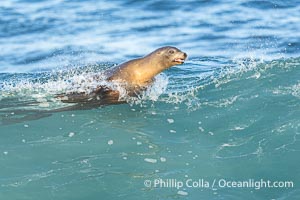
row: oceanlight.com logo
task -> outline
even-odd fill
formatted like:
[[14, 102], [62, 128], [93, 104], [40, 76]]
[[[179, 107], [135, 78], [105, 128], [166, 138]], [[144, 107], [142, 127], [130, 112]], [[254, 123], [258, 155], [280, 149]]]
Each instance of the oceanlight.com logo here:
[[214, 181], [210, 181], [203, 179], [188, 179], [184, 180], [172, 179], [155, 179], [153, 180], [145, 180], [144, 182], [144, 186], [150, 188], [175, 188], [179, 190], [179, 189], [184, 188], [208, 188], [212, 189], [223, 188], [252, 188], [258, 190], [262, 189], [263, 188], [293, 188], [294, 186], [294, 182], [292, 181], [274, 181], [266, 180], [262, 179], [258, 180], [251, 179], [238, 181], [237, 180], [217, 179], [212, 180]]

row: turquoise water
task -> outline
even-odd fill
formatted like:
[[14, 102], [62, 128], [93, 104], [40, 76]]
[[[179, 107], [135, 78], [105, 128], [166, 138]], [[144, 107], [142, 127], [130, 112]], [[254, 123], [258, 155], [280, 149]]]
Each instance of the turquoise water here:
[[[300, 127], [300, 68], [299, 41], [300, 5], [295, 1], [102, 1], [24, 1], [1, 1], [0, 36], [1, 51], [0, 56], [0, 120], [0, 199], [204, 199], [300, 199], [299, 141]], [[60, 112], [51, 111], [67, 106], [54, 98], [56, 94], [67, 91], [84, 91], [98, 84], [91, 77], [120, 62], [144, 55], [159, 47], [173, 44], [189, 54], [188, 61], [183, 65], [172, 68], [157, 77], [153, 85], [139, 99], [127, 99], [128, 104], [117, 105], [87, 110], [75, 110]], [[232, 187], [232, 182], [256, 182], [252, 187]], [[258, 185], [264, 181], [287, 183], [281, 187]], [[165, 184], [158, 184], [161, 179]], [[225, 181], [230, 185], [224, 186]]]

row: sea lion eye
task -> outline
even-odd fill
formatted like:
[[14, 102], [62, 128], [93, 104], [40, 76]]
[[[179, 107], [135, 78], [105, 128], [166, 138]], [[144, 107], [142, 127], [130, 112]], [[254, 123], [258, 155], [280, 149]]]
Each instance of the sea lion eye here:
[[169, 50], [170, 55], [171, 54], [174, 54], [176, 52], [173, 50]]

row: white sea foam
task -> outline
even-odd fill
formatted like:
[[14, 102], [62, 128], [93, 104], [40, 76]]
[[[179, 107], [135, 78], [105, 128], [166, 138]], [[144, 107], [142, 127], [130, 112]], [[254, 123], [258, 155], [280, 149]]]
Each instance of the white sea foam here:
[[145, 158], [144, 161], [146, 162], [153, 163], [157, 163], [157, 159], [149, 158]]

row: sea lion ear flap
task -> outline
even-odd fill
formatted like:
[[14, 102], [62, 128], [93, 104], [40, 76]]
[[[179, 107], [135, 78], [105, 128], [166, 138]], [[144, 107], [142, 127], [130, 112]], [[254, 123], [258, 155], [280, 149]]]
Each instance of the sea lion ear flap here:
[[164, 52], [158, 49], [156, 52], [157, 55], [160, 55]]

